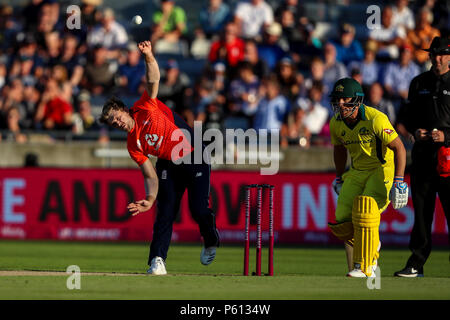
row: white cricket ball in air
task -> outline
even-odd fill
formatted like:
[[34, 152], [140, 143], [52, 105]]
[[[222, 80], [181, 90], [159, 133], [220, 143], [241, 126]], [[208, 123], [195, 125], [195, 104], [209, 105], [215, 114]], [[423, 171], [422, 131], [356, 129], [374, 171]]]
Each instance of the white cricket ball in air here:
[[134, 16], [132, 20], [134, 24], [139, 25], [141, 24], [143, 20], [141, 16], [139, 15], [135, 15], [137, 16]]

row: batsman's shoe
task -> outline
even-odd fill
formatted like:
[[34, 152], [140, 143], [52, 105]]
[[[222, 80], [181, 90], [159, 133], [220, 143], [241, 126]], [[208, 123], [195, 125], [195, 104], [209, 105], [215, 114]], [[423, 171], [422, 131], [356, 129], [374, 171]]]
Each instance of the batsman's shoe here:
[[151, 264], [150, 267], [147, 272], [148, 274], [157, 275], [166, 275], [167, 273], [164, 260], [160, 257], [156, 257], [151, 260]]
[[217, 246], [212, 246], [211, 247], [205, 248], [203, 246], [201, 253], [200, 260], [203, 265], [208, 265], [212, 263], [215, 258]]
[[411, 278], [420, 277], [424, 277], [423, 268], [417, 269], [408, 266], [403, 269], [394, 273], [394, 276], [399, 277]]
[[[347, 273], [347, 277], [360, 278], [367, 278], [368, 276], [361, 270], [361, 266], [359, 264], [355, 264], [355, 268], [351, 271]], [[373, 267], [373, 271], [369, 277], [370, 278], [375, 278], [376, 275], [375, 274], [376, 264], [375, 266], [371, 266]]]

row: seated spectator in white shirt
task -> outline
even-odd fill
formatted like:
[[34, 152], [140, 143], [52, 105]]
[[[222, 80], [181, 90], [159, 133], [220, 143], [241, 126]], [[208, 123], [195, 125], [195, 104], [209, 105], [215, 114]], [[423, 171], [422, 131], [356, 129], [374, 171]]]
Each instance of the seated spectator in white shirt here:
[[237, 5], [234, 15], [235, 21], [239, 27], [240, 32], [241, 32], [240, 36], [245, 39], [249, 39], [257, 37], [262, 35], [262, 31], [274, 21], [274, 17], [273, 10], [270, 5], [263, 0], [251, 0], [249, 1], [240, 1]]
[[388, 6], [383, 9], [382, 13], [381, 22], [380, 28], [372, 29], [369, 33], [369, 40], [373, 40], [377, 42], [378, 48], [378, 57], [380, 58], [392, 60], [398, 58], [399, 54], [398, 48], [402, 46], [406, 37], [406, 32], [403, 26], [399, 25], [395, 25], [393, 18], [393, 11], [391, 7]]
[[384, 76], [383, 83], [384, 87], [387, 92], [394, 100], [399, 98], [405, 100], [407, 99], [409, 87], [411, 80], [419, 74], [420, 70], [416, 63], [412, 62], [412, 47], [408, 45], [404, 45], [401, 49], [400, 57], [398, 61], [393, 62], [388, 65]]
[[399, 25], [402, 26], [407, 30], [411, 30], [415, 28], [415, 24], [414, 15], [412, 11], [408, 6], [408, 0], [397, 0], [395, 6], [393, 6], [393, 20], [395, 25]]
[[291, 107], [287, 98], [280, 94], [280, 87], [276, 76], [270, 76], [269, 78], [262, 81], [262, 89], [265, 93], [264, 98], [260, 100], [254, 119], [253, 127], [257, 130], [261, 129], [274, 130], [286, 130], [287, 117]]
[[114, 12], [111, 8], [106, 8], [103, 12], [102, 22], [101, 25], [96, 26], [92, 31], [88, 33], [87, 42], [89, 47], [101, 46], [107, 49], [108, 53], [108, 58], [116, 58], [119, 53], [119, 49], [126, 47], [128, 40], [128, 36], [125, 28], [116, 21], [115, 20]]
[[327, 123], [329, 114], [327, 109], [321, 104], [322, 94], [322, 85], [319, 83], [312, 86], [308, 93], [308, 97], [301, 97], [297, 99], [296, 103], [296, 107], [301, 108], [305, 113], [303, 122], [308, 130], [311, 134], [316, 135], [320, 133], [324, 125]]

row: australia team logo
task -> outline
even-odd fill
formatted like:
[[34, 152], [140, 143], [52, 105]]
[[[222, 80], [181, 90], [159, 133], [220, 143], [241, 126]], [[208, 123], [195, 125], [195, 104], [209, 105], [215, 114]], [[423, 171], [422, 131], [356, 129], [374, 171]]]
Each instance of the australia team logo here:
[[370, 129], [369, 131], [366, 127], [362, 127], [359, 131], [359, 135], [364, 136], [369, 135], [371, 134]]

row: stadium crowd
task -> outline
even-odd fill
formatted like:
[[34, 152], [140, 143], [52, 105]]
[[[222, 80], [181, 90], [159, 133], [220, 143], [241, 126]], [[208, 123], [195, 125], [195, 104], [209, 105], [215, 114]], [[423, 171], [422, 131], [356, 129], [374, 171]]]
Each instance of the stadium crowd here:
[[[224, 0], [204, 0], [204, 7], [199, 11], [196, 25], [189, 25], [185, 8], [173, 0], [161, 0], [159, 9], [143, 21], [150, 21], [146, 38], [151, 40], [162, 71], [158, 98], [179, 113], [190, 125], [201, 120], [205, 128], [280, 129], [282, 146], [295, 145], [302, 147], [329, 144], [328, 120], [333, 115], [328, 95], [335, 80], [348, 76], [360, 81], [365, 92], [365, 103], [385, 112], [394, 125], [398, 113], [407, 97], [410, 80], [430, 67], [428, 55], [422, 48], [428, 48], [434, 36], [448, 36], [449, 19], [446, 1], [432, 0], [410, 2], [406, 0], [387, 1], [382, 8], [380, 29], [367, 29], [358, 35], [355, 26], [343, 21], [333, 37], [317, 37], [318, 22], [306, 15], [301, 0], [284, 0], [271, 5], [264, 0], [235, 1], [231, 4]], [[30, 132], [41, 133], [69, 132], [80, 139], [87, 137], [107, 141], [111, 133], [97, 122], [98, 108], [112, 94], [130, 103], [138, 99], [144, 90], [145, 68], [136, 44], [138, 38], [129, 24], [121, 23], [112, 9], [105, 6], [102, 0], [81, 0], [81, 23], [78, 29], [69, 29], [66, 23], [76, 11], [66, 14], [66, 7], [56, 0], [29, 0], [25, 6], [0, 5], [0, 125], [3, 140], [26, 142]], [[184, 61], [194, 62], [201, 69], [190, 73], [180, 68]]]

